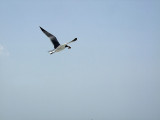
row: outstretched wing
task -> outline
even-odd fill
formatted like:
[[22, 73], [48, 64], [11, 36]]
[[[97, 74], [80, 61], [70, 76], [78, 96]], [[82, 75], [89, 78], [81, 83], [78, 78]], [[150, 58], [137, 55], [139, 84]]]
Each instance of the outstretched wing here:
[[76, 38], [71, 41], [65, 44], [69, 44], [73, 42], [77, 41], [77, 38]]
[[55, 50], [60, 44], [55, 36], [51, 34], [41, 27], [40, 28], [45, 35], [49, 37], [54, 46]]

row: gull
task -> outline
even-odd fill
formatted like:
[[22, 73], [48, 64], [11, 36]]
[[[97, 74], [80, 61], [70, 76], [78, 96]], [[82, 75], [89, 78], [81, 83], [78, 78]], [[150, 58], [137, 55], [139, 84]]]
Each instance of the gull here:
[[77, 40], [77, 38], [76, 38], [69, 42], [61, 45], [58, 41], [56, 37], [50, 33], [46, 31], [46, 30], [41, 27], [40, 28], [45, 35], [49, 37], [53, 45], [54, 45], [54, 49], [48, 52], [51, 54], [52, 54], [56, 52], [58, 52], [64, 50], [67, 46], [69, 50], [70, 48], [71, 50], [71, 47], [67, 45]]

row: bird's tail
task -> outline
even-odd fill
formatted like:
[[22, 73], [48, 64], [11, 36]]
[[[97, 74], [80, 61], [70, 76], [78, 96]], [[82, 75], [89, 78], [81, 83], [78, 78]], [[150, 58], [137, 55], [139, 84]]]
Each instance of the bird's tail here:
[[55, 51], [53, 50], [49, 51], [47, 51], [51, 54], [55, 53]]

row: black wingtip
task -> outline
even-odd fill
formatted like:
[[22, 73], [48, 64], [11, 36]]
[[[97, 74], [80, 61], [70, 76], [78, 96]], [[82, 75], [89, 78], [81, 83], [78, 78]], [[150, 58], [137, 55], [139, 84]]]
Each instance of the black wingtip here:
[[41, 30], [44, 29], [40, 26], [39, 26]]
[[76, 38], [73, 40], [76, 41], [78, 39]]
[[45, 30], [41, 27], [39, 26], [42, 31], [44, 32]]

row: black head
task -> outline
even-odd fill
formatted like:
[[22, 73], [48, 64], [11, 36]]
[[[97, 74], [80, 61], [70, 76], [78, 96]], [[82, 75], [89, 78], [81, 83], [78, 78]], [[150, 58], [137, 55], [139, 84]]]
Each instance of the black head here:
[[71, 47], [67, 45], [64, 47], [68, 47], [68, 49], [71, 49]]

